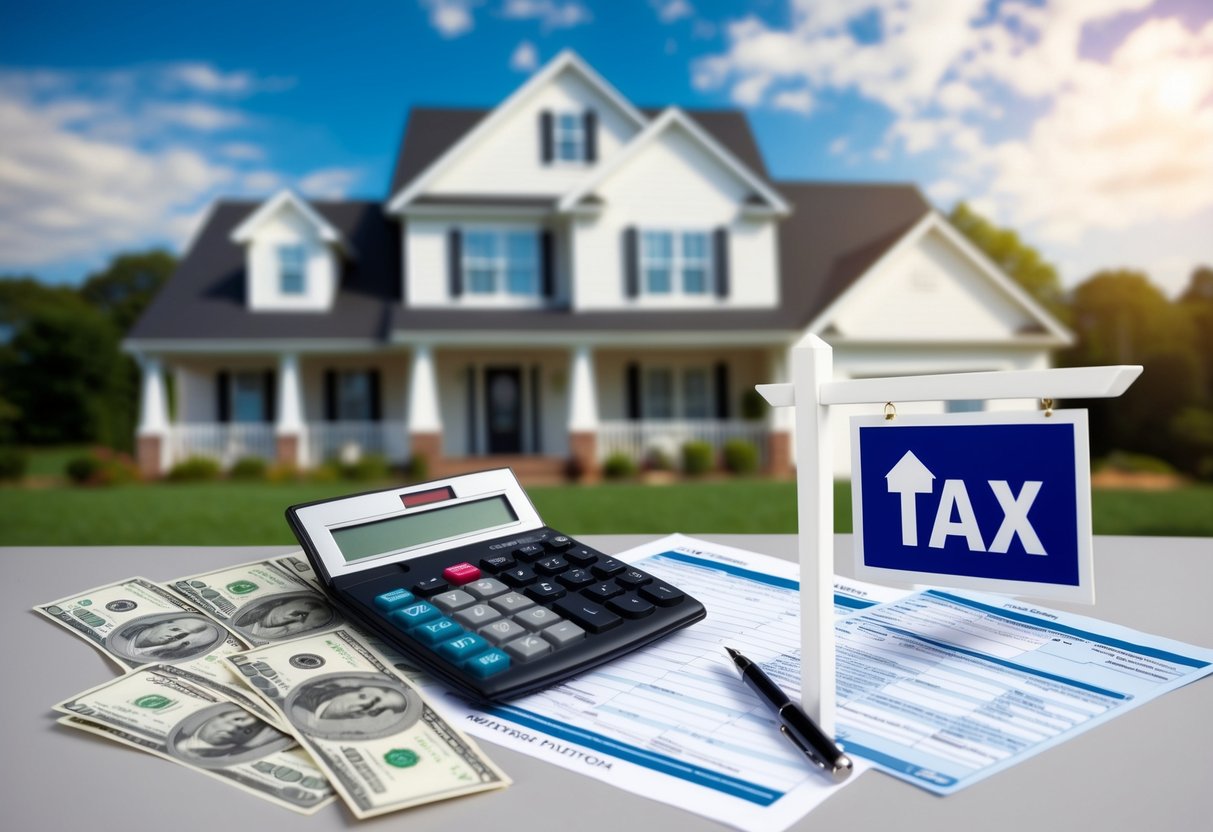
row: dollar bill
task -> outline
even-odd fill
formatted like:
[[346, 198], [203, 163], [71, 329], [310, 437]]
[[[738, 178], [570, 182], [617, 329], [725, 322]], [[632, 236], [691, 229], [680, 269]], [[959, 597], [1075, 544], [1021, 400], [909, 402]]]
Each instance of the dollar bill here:
[[236, 637], [225, 627], [158, 585], [144, 578], [135, 577], [34, 607], [35, 611], [87, 641], [126, 672], [150, 664], [171, 664], [201, 683], [212, 685], [245, 707], [272, 721], [277, 718], [257, 699], [249, 694], [223, 658], [251, 647]]
[[306, 580], [271, 560], [263, 560], [175, 580], [168, 583], [169, 589], [224, 624], [250, 645], [258, 646], [331, 630], [345, 625], [344, 619], [321, 592]]
[[302, 552], [283, 556], [273, 559], [274, 563], [291, 574], [304, 580], [317, 589], [323, 589], [320, 579], [313, 568], [310, 562]]
[[246, 682], [280, 717], [324, 772], [353, 813], [360, 819], [434, 801], [507, 786], [511, 781], [471, 741], [446, 721], [423, 700], [417, 689], [362, 643], [352, 631], [346, 629], [255, 649], [226, 659], [243, 674]]
[[167, 759], [239, 787], [245, 791], [306, 815], [315, 812], [336, 798], [324, 774], [291, 737], [223, 696], [221, 692], [185, 678], [174, 666], [152, 664], [70, 698], [54, 707], [65, 716], [60, 722], [73, 728], [93, 733]]

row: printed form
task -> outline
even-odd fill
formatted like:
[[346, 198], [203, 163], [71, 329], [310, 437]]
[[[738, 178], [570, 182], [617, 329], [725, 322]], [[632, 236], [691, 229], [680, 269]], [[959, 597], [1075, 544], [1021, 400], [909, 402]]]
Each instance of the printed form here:
[[[819, 775], [780, 733], [770, 712], [743, 684], [722, 648], [728, 644], [757, 661], [795, 699], [800, 694], [798, 564], [677, 535], [620, 554], [621, 558], [699, 598], [708, 610], [707, 619], [637, 652], [540, 693], [487, 709], [472, 708], [437, 686], [426, 691], [469, 733], [749, 832], [778, 832], [805, 815], [840, 788]], [[906, 591], [839, 579], [835, 584], [838, 738], [857, 766], [846, 786], [872, 765], [933, 792], [948, 795], [1158, 696], [1213, 672], [1213, 652], [1082, 616], [1049, 610], [1013, 599], [949, 590]]]

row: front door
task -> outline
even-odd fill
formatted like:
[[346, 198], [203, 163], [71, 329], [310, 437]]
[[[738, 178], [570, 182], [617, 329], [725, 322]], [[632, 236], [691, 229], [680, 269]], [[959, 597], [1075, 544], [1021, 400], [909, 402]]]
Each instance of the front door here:
[[522, 451], [522, 415], [521, 372], [519, 368], [490, 368], [485, 369], [487, 424], [487, 445], [489, 454], [516, 454]]

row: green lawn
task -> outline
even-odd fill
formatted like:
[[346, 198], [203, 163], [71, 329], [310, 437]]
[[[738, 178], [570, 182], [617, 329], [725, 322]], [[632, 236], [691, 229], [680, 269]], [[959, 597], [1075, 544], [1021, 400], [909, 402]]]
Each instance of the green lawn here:
[[[288, 505], [376, 487], [365, 483], [285, 484], [219, 482], [203, 484], [140, 484], [108, 488], [0, 488], [0, 545], [286, 545], [294, 542], [282, 516]], [[541, 515], [554, 527], [573, 533], [788, 533], [796, 531], [794, 483], [757, 480], [732, 481], [654, 486], [631, 484], [535, 487], [527, 489]], [[1213, 536], [1213, 486], [1191, 486], [1170, 491], [1096, 491], [1094, 495], [1094, 526], [1096, 534]], [[850, 531], [850, 492], [847, 484], [838, 484], [835, 495], [835, 526], [838, 531]]]

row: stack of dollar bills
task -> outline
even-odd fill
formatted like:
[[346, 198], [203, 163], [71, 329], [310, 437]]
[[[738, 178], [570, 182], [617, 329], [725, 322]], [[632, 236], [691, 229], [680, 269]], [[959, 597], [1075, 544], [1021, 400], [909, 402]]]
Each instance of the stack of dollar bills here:
[[467, 737], [441, 717], [422, 697], [408, 675], [415, 672], [388, 645], [357, 630], [328, 603], [305, 559], [289, 555], [160, 583], [136, 577], [34, 607], [35, 611], [88, 641], [123, 670], [124, 675], [59, 702], [60, 723], [160, 756], [297, 812], [311, 814], [339, 797], [359, 819], [439, 800], [507, 786], [511, 780]]

